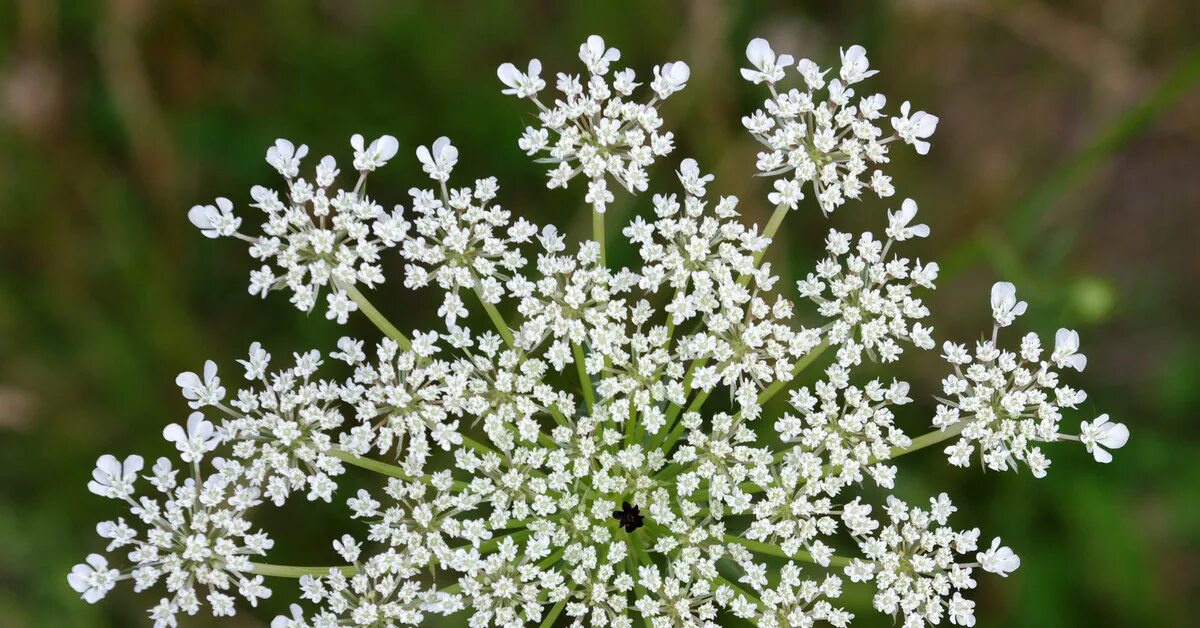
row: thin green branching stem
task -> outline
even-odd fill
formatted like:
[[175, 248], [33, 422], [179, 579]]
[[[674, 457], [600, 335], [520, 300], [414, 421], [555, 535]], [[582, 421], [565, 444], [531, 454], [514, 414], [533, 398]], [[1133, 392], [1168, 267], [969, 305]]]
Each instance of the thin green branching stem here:
[[485, 555], [495, 551], [505, 539], [510, 539], [518, 543], [533, 533], [528, 529], [518, 530], [518, 531], [493, 537], [481, 543], [478, 549], [479, 555]]
[[463, 444], [469, 448], [474, 450], [481, 455], [493, 454], [500, 455], [490, 447], [467, 436], [463, 435]]
[[[487, 313], [493, 324], [509, 348], [515, 348], [515, 339], [507, 322], [502, 315], [493, 304], [489, 303], [484, 297], [477, 280], [474, 291], [481, 305]], [[550, 406], [547, 410], [558, 424], [564, 426], [569, 426], [569, 422], [558, 408], [554, 406]]]
[[250, 573], [271, 577], [292, 578], [300, 578], [306, 576], [318, 577], [330, 575], [331, 570], [335, 570], [346, 576], [353, 576], [358, 572], [357, 568], [351, 565], [331, 566], [303, 566], [281, 565], [250, 562], [251, 568]]
[[403, 350], [411, 350], [411, 341], [401, 332], [383, 315], [373, 305], [355, 286], [338, 284], [339, 288], [343, 290], [357, 305], [360, 311], [364, 313], [381, 332], [398, 343]]
[[329, 452], [331, 456], [335, 457], [349, 464], [387, 476], [408, 480], [412, 479], [410, 475], [406, 473], [400, 467], [379, 461], [359, 456], [355, 454], [341, 450], [334, 449]]
[[504, 340], [507, 346], [511, 348], [515, 346], [515, 339], [506, 321], [494, 305], [485, 299], [479, 287], [477, 281], [474, 290], [480, 303], [492, 321], [498, 332]]
[[540, 624], [541, 628], [549, 628], [553, 626], [558, 617], [562, 612], [570, 599], [570, 595], [568, 595], [554, 605], [546, 616], [543, 622]]
[[894, 459], [899, 457], [945, 441], [958, 436], [965, 427], [967, 422], [961, 421], [945, 430], [937, 429], [916, 438], [912, 440], [910, 446], [903, 448], [896, 447], [892, 448], [887, 459]]
[[[669, 452], [681, 437], [685, 428], [682, 418], [674, 426], [661, 446], [661, 450]], [[712, 391], [701, 391], [688, 407], [684, 414], [697, 411], [707, 399]]]
[[[348, 464], [374, 472], [388, 477], [392, 477], [408, 481], [413, 481], [428, 484], [432, 484], [432, 477], [414, 477], [404, 471], [401, 467], [369, 458], [362, 457], [352, 453], [332, 448], [328, 453]], [[468, 487], [467, 483], [455, 480], [452, 485], [455, 491], [459, 491]]]
[[599, 249], [600, 253], [599, 262], [601, 266], [606, 266], [605, 216], [604, 213], [592, 210], [592, 220], [593, 238], [599, 245]]
[[[894, 447], [890, 450], [889, 455], [883, 458], [871, 458], [869, 464], [893, 460], [897, 458], [948, 440], [959, 435], [965, 427], [967, 422], [960, 422], [945, 430], [936, 429], [913, 439], [911, 444], [907, 447]], [[792, 448], [776, 453], [775, 458], [777, 462], [783, 460]]]
[[827, 350], [829, 346], [827, 341], [822, 341], [822, 343], [816, 346], [797, 362], [793, 369], [791, 378], [774, 382], [760, 393], [758, 400], [759, 406], [764, 404], [789, 385], [820, 356]]
[[[791, 378], [785, 381], [776, 382], [763, 391], [758, 398], [758, 404], [762, 405], [766, 403], [791, 383], [819, 357], [829, 346], [827, 342], [822, 342], [797, 362], [793, 369]], [[681, 420], [668, 433], [664, 446], [660, 447], [663, 451], [669, 452], [683, 434], [683, 425]], [[663, 480], [674, 476], [682, 470], [683, 466], [677, 462], [665, 467], [655, 476], [659, 479]], [[707, 393], [702, 393], [687, 407], [689, 412], [697, 410], [707, 397]], [[777, 456], [777, 460], [783, 459], [781, 456]]]
[[589, 413], [595, 405], [595, 396], [590, 377], [586, 371], [585, 358], [585, 354], [581, 345], [577, 343], [572, 343], [572, 349], [584, 399]]
[[[777, 545], [746, 539], [731, 535], [724, 535], [725, 543], [732, 543], [740, 545], [756, 553], [818, 564], [820, 564], [809, 552], [801, 551], [790, 555]], [[829, 566], [844, 567], [850, 564], [851, 558], [835, 555], [830, 558]]]
[[[776, 206], [764, 230], [763, 235], [773, 241], [776, 234], [789, 210], [788, 205], [782, 203]], [[754, 255], [755, 266], [757, 267], [766, 252], [766, 247]]]

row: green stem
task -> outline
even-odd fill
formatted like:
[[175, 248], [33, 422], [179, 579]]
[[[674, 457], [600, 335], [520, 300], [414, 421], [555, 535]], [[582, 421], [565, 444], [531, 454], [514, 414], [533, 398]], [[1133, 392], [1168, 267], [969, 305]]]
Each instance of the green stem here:
[[[660, 447], [661, 451], [670, 452], [673, 447], [682, 435], [684, 430], [684, 423], [681, 419], [673, 426], [666, 439]], [[693, 401], [688, 407], [684, 414], [697, 411], [703, 404], [712, 391], [702, 391]]]
[[886, 460], [894, 459], [958, 436], [966, 426], [967, 421], [961, 421], [945, 430], [938, 429], [913, 439], [911, 445], [905, 448], [892, 448]]
[[[429, 484], [433, 481], [429, 476], [416, 478], [405, 472], [401, 467], [372, 459], [363, 457], [341, 450], [334, 449], [327, 452], [332, 456], [338, 458], [344, 462], [385, 476], [397, 478], [408, 481], [413, 481]], [[461, 490], [468, 487], [467, 483], [460, 481], [454, 481], [453, 486], [454, 490]]]
[[485, 300], [477, 281], [474, 289], [480, 303], [491, 319], [498, 332], [510, 348], [515, 347], [515, 339], [507, 323], [494, 305]]
[[540, 624], [541, 628], [549, 628], [553, 626], [557, 618], [564, 609], [571, 597], [568, 595], [554, 605], [546, 616], [543, 622]]
[[411, 350], [411, 342], [406, 336], [387, 320], [357, 288], [351, 285], [344, 285], [338, 284], [337, 287], [344, 291], [358, 306], [361, 311], [375, 324], [378, 329], [388, 337], [394, 340], [405, 350]]
[[585, 362], [585, 355], [582, 346], [577, 343], [572, 343], [572, 348], [575, 362], [582, 389], [582, 393], [584, 397], [589, 413], [595, 405], [595, 397], [594, 392], [590, 378], [586, 371]]
[[[936, 429], [914, 439], [910, 445], [904, 448], [896, 447], [892, 448], [887, 457], [876, 459], [872, 458], [868, 464], [873, 464], [894, 459], [928, 447], [958, 436], [965, 427], [967, 422], [961, 421], [945, 430]], [[789, 448], [775, 454], [775, 462], [782, 461], [793, 448]]]
[[783, 389], [790, 384], [820, 356], [829, 346], [827, 341], [823, 341], [811, 350], [797, 362], [793, 369], [791, 378], [774, 382], [761, 393], [758, 398], [758, 404], [761, 406], [771, 399]]
[[305, 576], [320, 577], [329, 575], [331, 570], [336, 570], [346, 576], [354, 576], [357, 572], [357, 568], [351, 565], [335, 566], [302, 566], [280, 565], [251, 562], [251, 573], [264, 576], [290, 578], [300, 578]]
[[[810, 552], [802, 551], [790, 556], [781, 548], [775, 545], [746, 539], [726, 534], [723, 538], [726, 543], [732, 543], [740, 545], [753, 552], [778, 557], [819, 564]], [[850, 564], [850, 558], [835, 555], [830, 559], [829, 566], [844, 567]]]
[[335, 449], [330, 451], [330, 455], [339, 459], [349, 464], [375, 472], [385, 476], [398, 478], [406, 480], [412, 480], [411, 476], [405, 473], [403, 469], [397, 466], [367, 458], [362, 457], [345, 451]]
[[601, 266], [606, 266], [606, 251], [605, 236], [604, 213], [598, 212], [593, 209], [592, 213], [593, 239], [599, 244], [600, 256], [599, 261]]
[[[774, 243], [774, 237], [790, 208], [785, 204], [778, 204], [775, 208], [763, 233], [765, 237], [770, 238]], [[754, 255], [755, 266], [757, 267], [766, 251], [766, 247]]]

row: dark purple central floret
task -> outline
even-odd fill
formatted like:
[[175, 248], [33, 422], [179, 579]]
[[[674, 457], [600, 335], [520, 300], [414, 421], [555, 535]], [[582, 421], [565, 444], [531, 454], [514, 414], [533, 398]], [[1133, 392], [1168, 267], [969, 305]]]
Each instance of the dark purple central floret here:
[[631, 533], [644, 525], [644, 518], [640, 513], [639, 507], [628, 502], [622, 502], [622, 509], [613, 513], [613, 517], [618, 521], [620, 526], [624, 528], [627, 533]]

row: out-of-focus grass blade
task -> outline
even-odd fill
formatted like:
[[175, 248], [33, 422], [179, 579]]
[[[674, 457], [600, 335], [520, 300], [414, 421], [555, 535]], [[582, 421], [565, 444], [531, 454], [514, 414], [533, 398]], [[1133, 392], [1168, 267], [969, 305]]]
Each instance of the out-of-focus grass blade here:
[[[980, 254], [987, 253], [995, 262], [995, 253], [1002, 252], [1000, 259], [1020, 258], [1020, 252], [1037, 235], [1039, 218], [1051, 207], [1115, 153], [1141, 132], [1194, 84], [1200, 76], [1200, 47], [1185, 56], [1181, 64], [1141, 101], [1117, 117], [1097, 133], [1087, 145], [1034, 187], [1002, 215], [1006, 233], [1000, 233], [994, 225], [985, 226], [945, 256], [942, 265], [942, 277], [964, 270]], [[1004, 270], [1011, 270], [1011, 264], [1002, 263]], [[1016, 275], [1026, 274], [1022, 269]]]

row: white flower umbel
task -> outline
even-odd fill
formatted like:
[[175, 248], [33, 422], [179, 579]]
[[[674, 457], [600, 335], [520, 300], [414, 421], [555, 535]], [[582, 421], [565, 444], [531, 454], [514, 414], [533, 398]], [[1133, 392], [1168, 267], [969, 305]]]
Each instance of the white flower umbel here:
[[195, 412], [185, 427], [171, 424], [163, 434], [180, 449], [180, 457], [189, 463], [183, 470], [183, 479], [167, 458], [160, 458], [145, 479], [157, 493], [135, 498], [134, 485], [143, 466], [141, 457], [132, 456], [119, 465], [111, 455], [100, 458], [90, 489], [95, 493], [127, 503], [133, 523], [122, 518], [97, 524], [97, 534], [109, 541], [106, 551], [122, 550], [122, 568], [110, 568], [104, 556], [91, 554], [85, 563], [75, 567], [67, 580], [89, 603], [99, 600], [120, 581], [132, 580], [135, 591], [146, 591], [162, 583], [169, 595], [149, 611], [156, 626], [174, 626], [176, 613], [193, 615], [206, 605], [214, 616], [235, 614], [235, 593], [253, 606], [271, 594], [260, 575], [255, 575], [251, 556], [264, 555], [274, 544], [264, 531], [253, 532], [245, 513], [260, 503], [258, 490], [246, 483], [245, 468], [235, 461], [217, 458], [205, 461], [205, 457], [222, 439], [214, 434], [214, 425]]
[[918, 321], [929, 316], [929, 311], [922, 301], [912, 295], [914, 288], [933, 289], [939, 270], [938, 263], [921, 264], [900, 256], [886, 257], [894, 242], [929, 235], [926, 225], [907, 226], [916, 213], [916, 203], [906, 198], [900, 214], [889, 214], [888, 241], [880, 242], [869, 231], [860, 236], [851, 255], [851, 235], [830, 229], [825, 246], [831, 256], [817, 263], [816, 271], [797, 284], [800, 296], [814, 300], [821, 315], [831, 319], [825, 339], [831, 344], [839, 345], [838, 360], [843, 366], [858, 365], [864, 352], [873, 360], [893, 363], [904, 352], [898, 341], [904, 341], [922, 349], [932, 349], [935, 345], [932, 336], [933, 328]]
[[[934, 287], [939, 265], [893, 254], [905, 241], [931, 235], [911, 199], [878, 216], [884, 234], [828, 232], [827, 254], [794, 289], [783, 286], [765, 258], [785, 218], [810, 189], [823, 210], [856, 196], [868, 168], [886, 163], [888, 140], [901, 139], [923, 153], [937, 119], [902, 106], [889, 139], [877, 127], [883, 96], [852, 100], [851, 86], [875, 74], [862, 47], [846, 48], [836, 79], [805, 60], [797, 65], [808, 90], [776, 90], [794, 61], [761, 39], [750, 43], [744, 78], [772, 89], [772, 99], [746, 123], [769, 147], [758, 168], [775, 177], [767, 198], [776, 205], [767, 225], [754, 225], [695, 159], [684, 159], [620, 229], [634, 257], [626, 268], [607, 262], [603, 210], [615, 197], [609, 182], [649, 192], [648, 166], [673, 148], [655, 106], [691, 79], [681, 61], [654, 67], [649, 105], [634, 100], [634, 72], [613, 69], [621, 54], [593, 36], [578, 51], [588, 78], [558, 75], [562, 99], [542, 104], [541, 62], [499, 66], [504, 93], [537, 102], [542, 126], [526, 130], [520, 146], [553, 162], [552, 188], [582, 172], [589, 181], [573, 200], [592, 216], [592, 240], [573, 242], [554, 225], [536, 225], [502, 207], [496, 179], [456, 180], [460, 152], [446, 136], [418, 146], [405, 160], [413, 181], [408, 209], [384, 210], [365, 193], [366, 176], [400, 155], [397, 139], [352, 137], [354, 187], [330, 192], [339, 170], [332, 157], [321, 160], [311, 181], [299, 177], [308, 148], [279, 139], [266, 158], [288, 183], [283, 195], [257, 186], [250, 193], [266, 217], [262, 236], [246, 236], [230, 201], [192, 208], [187, 217], [207, 237], [238, 237], [266, 264], [251, 275], [252, 294], [286, 289], [305, 312], [323, 297], [328, 319], [365, 315], [383, 335], [298, 353], [282, 364], [255, 342], [232, 376], [212, 361], [175, 379], [192, 414], [162, 430], [181, 467], [162, 457], [148, 473], [141, 456], [101, 456], [86, 487], [129, 507], [128, 514], [96, 527], [111, 555], [90, 554], [66, 576], [68, 585], [92, 603], [128, 579], [138, 591], [155, 589], [147, 614], [156, 627], [175, 627], [180, 614], [232, 615], [237, 597], [252, 606], [271, 593], [266, 578], [298, 581], [295, 601], [271, 628], [441, 625], [457, 614], [471, 626], [720, 626], [735, 618], [764, 627], [852, 624], [842, 599], [844, 580], [874, 586], [874, 607], [912, 627], [943, 623], [973, 626], [975, 573], [1009, 576], [1021, 560], [998, 540], [979, 552], [979, 531], [949, 528], [950, 499], [942, 493], [927, 509], [911, 507], [890, 494], [906, 482], [897, 458], [947, 440], [951, 463], [966, 467], [978, 446], [985, 466], [1000, 470], [1021, 463], [1043, 476], [1048, 465], [1039, 443], [1075, 439], [1100, 463], [1128, 441], [1129, 431], [1103, 414], [1072, 435], [1061, 433], [1061, 410], [1081, 404], [1084, 393], [1058, 383], [1058, 371], [1086, 367], [1077, 331], [1060, 329], [1048, 357], [1031, 334], [1015, 354], [998, 348], [996, 335], [1027, 309], [1010, 283], [993, 289], [994, 334], [974, 347], [943, 345], [955, 372], [945, 379], [932, 432], [916, 435], [911, 385], [885, 373], [910, 347], [934, 348], [923, 292]], [[308, 506], [296, 495], [347, 505], [347, 531], [309, 547], [316, 567], [251, 562], [273, 547], [265, 532], [251, 532], [251, 508]], [[357, 289], [382, 283], [384, 266], [404, 265], [403, 287], [432, 293], [404, 301], [432, 303], [437, 327], [403, 333]], [[890, 180], [876, 168], [870, 182], [880, 196], [891, 195]], [[158, 495], [138, 495], [147, 481]]]
[[1123, 424], [1108, 422], [1108, 415], [1103, 415], [1093, 423], [1082, 422], [1080, 436], [1059, 433], [1063, 409], [1076, 409], [1087, 397], [1086, 393], [1062, 383], [1059, 378], [1060, 370], [1068, 367], [1082, 372], [1087, 358], [1079, 352], [1079, 335], [1075, 330], [1059, 329], [1056, 334], [1055, 348], [1049, 360], [1044, 359], [1041, 341], [1035, 333], [1023, 336], [1018, 352], [1000, 349], [997, 342], [1000, 329], [1011, 325], [1027, 308], [1026, 302], [1017, 300], [1014, 284], [1001, 281], [992, 287], [991, 302], [995, 323], [991, 339], [978, 341], [972, 354], [964, 345], [945, 342], [943, 358], [955, 368], [942, 382], [945, 397], [937, 407], [933, 425], [949, 434], [960, 434], [958, 441], [944, 449], [951, 463], [957, 466], [967, 466], [978, 444], [983, 462], [990, 470], [1005, 470], [1023, 462], [1035, 477], [1044, 477], [1051, 463], [1038, 444], [1066, 440], [1080, 440], [1099, 462], [1110, 462], [1112, 457], [1104, 447], [1115, 449], [1125, 445], [1129, 432]]
[[892, 134], [885, 137], [881, 127], [887, 98], [879, 93], [858, 97], [853, 86], [878, 72], [870, 69], [865, 49], [856, 45], [842, 51], [840, 69], [836, 77], [826, 79], [830, 71], [807, 59], [800, 60], [794, 68], [802, 81], [802, 88], [785, 89], [780, 83], [792, 68], [793, 56], [786, 54], [777, 55], [765, 39], [753, 39], [745, 50], [752, 67], [741, 69], [742, 77], [754, 84], [766, 84], [770, 93], [762, 108], [743, 118], [742, 124], [766, 149], [758, 154], [757, 169], [762, 177], [783, 177], [775, 180], [770, 202], [795, 208], [804, 196], [802, 190], [807, 184], [823, 212], [831, 212], [850, 199], [860, 199], [864, 188], [868, 188], [880, 198], [894, 194], [891, 178], [881, 168], [890, 161], [888, 145], [897, 139], [912, 145], [920, 155], [927, 154], [930, 145], [926, 140], [936, 129], [938, 118], [922, 111], [910, 114], [910, 104], [905, 101], [900, 110], [900, 116], [891, 118]]
[[188, 216], [206, 237], [236, 237], [250, 244], [250, 256], [265, 263], [250, 273], [249, 293], [264, 297], [271, 291], [286, 289], [292, 293], [291, 302], [302, 311], [312, 311], [325, 292], [326, 317], [342, 325], [357, 308], [358, 284], [371, 288], [383, 281], [380, 252], [401, 242], [409, 227], [399, 206], [390, 213], [365, 195], [366, 176], [397, 154], [397, 139], [386, 135], [365, 146], [362, 135], [354, 135], [350, 143], [355, 150], [353, 166], [360, 174], [353, 189], [331, 189], [340, 171], [333, 156], [324, 156], [317, 166], [312, 180], [299, 178], [300, 161], [308, 152], [307, 145], [295, 150], [291, 142], [281, 139], [267, 153], [267, 161], [285, 177], [286, 188], [283, 193], [258, 185], [251, 190], [252, 206], [263, 212], [262, 235], [252, 236], [239, 232], [242, 219], [234, 216], [232, 202], [218, 197], [216, 206], [195, 206]]
[[497, 75], [506, 87], [502, 93], [532, 100], [539, 112], [540, 127], [527, 127], [518, 145], [531, 156], [546, 154], [537, 161], [555, 166], [549, 173], [548, 188], [566, 187], [570, 180], [581, 173], [589, 179], [587, 200], [596, 212], [603, 213], [614, 198], [607, 185], [608, 177], [631, 192], [646, 191], [648, 183], [646, 170], [658, 158], [668, 155], [674, 148], [674, 134], [662, 130], [663, 121], [657, 111], [658, 103], [684, 88], [690, 76], [688, 64], [678, 61], [654, 67], [650, 88], [654, 95], [646, 104], [633, 100], [634, 91], [640, 84], [635, 81], [635, 71], [628, 68], [610, 72], [610, 65], [620, 59], [620, 51], [607, 46], [601, 37], [593, 35], [580, 47], [579, 56], [587, 71], [586, 77], [563, 73], [557, 75], [556, 86], [561, 95], [548, 106], [538, 96], [547, 84], [540, 78], [541, 64], [537, 59], [530, 61], [526, 72], [522, 73], [511, 63], [500, 65]]

